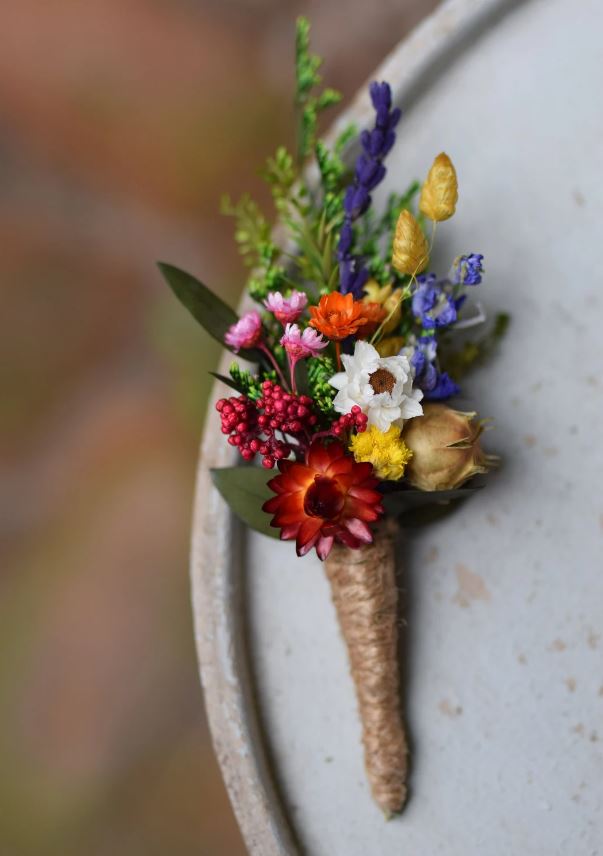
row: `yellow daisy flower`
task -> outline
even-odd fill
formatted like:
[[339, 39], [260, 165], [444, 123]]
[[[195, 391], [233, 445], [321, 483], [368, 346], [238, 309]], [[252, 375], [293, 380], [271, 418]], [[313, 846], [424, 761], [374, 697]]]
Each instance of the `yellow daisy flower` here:
[[382, 432], [374, 425], [363, 432], [353, 436], [350, 442], [350, 448], [357, 462], [368, 462], [372, 463], [377, 477], [385, 480], [399, 480], [404, 474], [406, 465], [412, 456], [412, 452], [401, 438], [401, 429], [397, 426], [391, 425], [387, 432]]

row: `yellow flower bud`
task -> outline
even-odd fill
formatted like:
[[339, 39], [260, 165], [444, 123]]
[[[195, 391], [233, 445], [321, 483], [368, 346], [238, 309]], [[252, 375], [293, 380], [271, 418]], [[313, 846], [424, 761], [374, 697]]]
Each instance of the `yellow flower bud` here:
[[394, 290], [384, 303], [383, 307], [387, 313], [386, 320], [383, 324], [382, 331], [386, 334], [391, 332], [399, 325], [402, 311], [401, 306], [403, 291], [399, 288]]
[[479, 441], [484, 428], [484, 422], [476, 419], [476, 414], [459, 412], [439, 403], [425, 403], [423, 407], [423, 415], [409, 420], [404, 425], [404, 440], [414, 455], [407, 469], [407, 478], [411, 485], [423, 491], [447, 490], [456, 489], [475, 474], [487, 472], [498, 460], [495, 456], [484, 454]]
[[404, 474], [405, 468], [412, 455], [412, 453], [401, 438], [401, 429], [393, 424], [386, 433], [382, 432], [373, 425], [366, 430], [353, 436], [350, 442], [350, 448], [357, 462], [370, 462], [378, 478], [389, 480], [399, 480]]
[[370, 278], [364, 286], [365, 296], [362, 301], [366, 303], [372, 302], [379, 303], [381, 306], [391, 294], [392, 290], [392, 285], [388, 284], [382, 287], [375, 278]]
[[381, 357], [397, 356], [400, 350], [404, 347], [405, 340], [403, 336], [390, 336], [381, 340], [374, 345]]
[[412, 276], [420, 273], [426, 268], [429, 261], [429, 250], [427, 241], [417, 221], [410, 211], [404, 209], [400, 214], [397, 222], [393, 245], [392, 265], [401, 273]]
[[387, 284], [381, 287], [375, 279], [370, 279], [364, 287], [366, 295], [363, 299], [363, 303], [377, 303], [383, 307], [386, 313], [386, 319], [381, 328], [383, 333], [386, 334], [392, 331], [398, 326], [401, 316], [401, 303], [403, 294], [402, 289], [399, 288], [392, 290], [392, 284]]
[[456, 172], [451, 160], [445, 153], [441, 153], [435, 158], [422, 189], [419, 203], [420, 211], [427, 217], [433, 221], [443, 221], [449, 218], [454, 214], [458, 197], [458, 185]]

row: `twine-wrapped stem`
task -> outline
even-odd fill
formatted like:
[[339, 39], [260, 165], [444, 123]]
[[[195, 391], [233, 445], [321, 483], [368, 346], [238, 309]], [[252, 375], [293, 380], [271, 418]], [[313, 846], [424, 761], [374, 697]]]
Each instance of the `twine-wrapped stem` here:
[[362, 728], [366, 771], [374, 799], [388, 817], [401, 811], [406, 798], [406, 783], [408, 763], [408, 748], [401, 715], [398, 652], [398, 598], [395, 574], [395, 542], [397, 527], [390, 519], [380, 526], [373, 543], [354, 551], [339, 544], [334, 546], [325, 564], [342, 633], [347, 646], [351, 671], [355, 685]]

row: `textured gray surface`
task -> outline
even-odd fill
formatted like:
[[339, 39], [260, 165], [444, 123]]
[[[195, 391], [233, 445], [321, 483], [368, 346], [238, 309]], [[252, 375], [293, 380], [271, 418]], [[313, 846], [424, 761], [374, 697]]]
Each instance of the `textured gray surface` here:
[[[287, 813], [303, 848], [313, 856], [416, 854], [459, 856], [506, 856], [510, 853], [587, 856], [603, 853], [603, 494], [603, 450], [599, 441], [603, 402], [603, 295], [599, 243], [603, 219], [602, 112], [594, 97], [603, 78], [603, 7], [596, 1], [535, 0], [521, 5], [459, 41], [459, 20], [450, 19], [455, 51], [406, 91], [406, 108], [385, 189], [404, 188], [410, 179], [424, 176], [434, 155], [445, 149], [452, 157], [459, 173], [460, 201], [455, 219], [439, 226], [434, 264], [443, 272], [456, 252], [479, 251], [486, 255], [487, 278], [481, 295], [489, 311], [510, 310], [514, 323], [497, 359], [471, 378], [466, 392], [497, 423], [488, 443], [505, 458], [505, 466], [482, 495], [448, 520], [411, 539], [405, 550], [409, 632], [408, 715], [413, 742], [412, 797], [405, 815], [387, 824], [372, 803], [365, 783], [353, 689], [321, 565], [315, 558], [296, 560], [291, 547], [249, 535], [246, 556], [250, 649], [262, 723]], [[469, 16], [491, 4], [465, 3], [448, 7]], [[405, 76], [401, 52], [388, 62], [390, 71]], [[425, 54], [433, 50], [434, 28], [426, 33]], [[449, 24], [440, 12], [439, 37]]]

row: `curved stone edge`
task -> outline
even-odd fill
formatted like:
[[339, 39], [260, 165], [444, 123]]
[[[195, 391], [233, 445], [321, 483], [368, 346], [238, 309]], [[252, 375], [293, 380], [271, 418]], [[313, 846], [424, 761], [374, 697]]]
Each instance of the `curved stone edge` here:
[[[245, 644], [245, 625], [242, 592], [242, 565], [241, 548], [244, 543], [240, 526], [211, 482], [210, 468], [236, 464], [236, 452], [227, 444], [213, 422], [215, 402], [225, 393], [216, 382], [210, 399], [201, 449], [194, 504], [191, 561], [192, 604], [196, 645], [206, 708], [213, 744], [230, 799], [249, 853], [259, 856], [292, 856], [298, 852], [277, 796], [267, 762], [255, 708]], [[232, 357], [226, 353], [220, 363], [220, 372], [227, 374]]]
[[[215, 401], [223, 394], [216, 382], [208, 404], [208, 415], [201, 446], [193, 514], [193, 532], [190, 569], [195, 638], [207, 714], [214, 747], [222, 773], [246, 846], [252, 856], [295, 856], [299, 853], [269, 768], [253, 695], [244, 638], [245, 626], [241, 587], [242, 556], [237, 553], [243, 542], [239, 528], [211, 481], [210, 468], [232, 465], [237, 454], [226, 443], [212, 420]], [[471, 36], [494, 24], [499, 17], [527, 0], [448, 0], [421, 23], [386, 59], [370, 79], [391, 80], [395, 102], [408, 107], [439, 68]], [[331, 140], [352, 120], [360, 130], [372, 122], [372, 108], [364, 86], [348, 109], [338, 117], [326, 139]], [[232, 358], [226, 353], [221, 361], [220, 371], [226, 374]], [[246, 309], [251, 300], [244, 298], [241, 308]]]
[[325, 142], [330, 143], [352, 122], [361, 130], [372, 124], [374, 114], [368, 91], [368, 83], [374, 80], [391, 82], [394, 103], [406, 110], [411, 107], [423, 91], [459, 54], [463, 46], [492, 26], [515, 7], [524, 5], [530, 0], [444, 0], [442, 5], [415, 27], [405, 39], [401, 41], [370, 76], [346, 109], [339, 115], [325, 136]]

